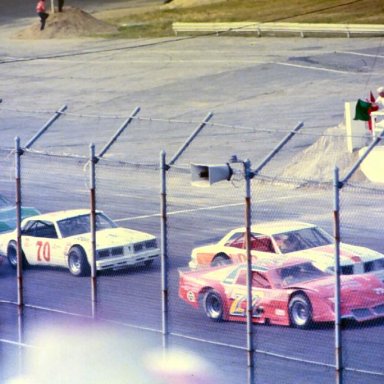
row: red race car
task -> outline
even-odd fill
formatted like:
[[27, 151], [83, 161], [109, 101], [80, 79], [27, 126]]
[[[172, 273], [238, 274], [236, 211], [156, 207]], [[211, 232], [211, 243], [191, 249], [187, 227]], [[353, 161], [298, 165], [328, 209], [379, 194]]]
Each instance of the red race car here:
[[[335, 320], [334, 307], [334, 296], [335, 276], [322, 271], [313, 265], [311, 261], [299, 260], [282, 261], [275, 258], [271, 261], [264, 261], [252, 266], [252, 287], [253, 323], [265, 323], [306, 328], [315, 322], [331, 322]], [[179, 297], [195, 308], [202, 307], [207, 317], [213, 320], [246, 321], [246, 300], [247, 294], [246, 279], [247, 271], [245, 263], [202, 269], [194, 271], [179, 270]], [[350, 318], [359, 322], [384, 317], [384, 285], [375, 275], [371, 274], [363, 275], [341, 275], [341, 318]]]

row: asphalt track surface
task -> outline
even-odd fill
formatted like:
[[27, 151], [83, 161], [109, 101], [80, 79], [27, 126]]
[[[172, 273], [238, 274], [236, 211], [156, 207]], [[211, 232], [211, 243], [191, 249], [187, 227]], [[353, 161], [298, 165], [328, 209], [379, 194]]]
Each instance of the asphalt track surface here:
[[[134, 108], [140, 106], [143, 114], [160, 121], [151, 125], [152, 131], [134, 129], [115, 146], [108, 159], [134, 163], [157, 164], [161, 149], [173, 155], [202, 117], [213, 111], [216, 123], [255, 128], [251, 135], [228, 132], [224, 135], [215, 134], [192, 146], [179, 163], [185, 167], [191, 161], [225, 162], [234, 153], [257, 164], [299, 120], [305, 122], [305, 134], [299, 136], [269, 169], [271, 174], [296, 153], [302, 150], [327, 128], [337, 126], [343, 119], [344, 102], [363, 97], [382, 83], [384, 67], [383, 39], [263, 38], [217, 37], [179, 38], [112, 41], [89, 39], [22, 41], [10, 39], [11, 33], [33, 21], [23, 10], [17, 19], [10, 16], [0, 29], [0, 124], [2, 149], [8, 154], [16, 135], [25, 144], [50, 115], [43, 111], [54, 111], [64, 104], [68, 106], [68, 115], [37, 143], [36, 150], [87, 157], [91, 141], [100, 149]], [[243, 190], [220, 186], [212, 192], [191, 191], [186, 176], [180, 174], [171, 185], [169, 214], [170, 266], [169, 292], [171, 345], [187, 347], [208, 361], [221, 383], [247, 383], [246, 329], [244, 324], [212, 323], [177, 299], [177, 268], [186, 267], [192, 247], [217, 239], [232, 227], [243, 224]], [[25, 368], [19, 368], [20, 351], [12, 342], [32, 345], [36, 328], [49, 332], [52, 326], [64, 329], [65, 335], [57, 341], [59, 345], [90, 321], [63, 314], [74, 313], [89, 316], [91, 312], [89, 279], [74, 279], [66, 270], [33, 268], [25, 273], [26, 302], [36, 307], [53, 308], [61, 313], [55, 313], [27, 308], [21, 325], [14, 305], [1, 304], [0, 331], [0, 382], [5, 382]], [[334, 329], [327, 325], [306, 331], [270, 326], [255, 326], [255, 365], [256, 383], [334, 383]], [[101, 274], [98, 281], [100, 304], [97, 311], [101, 318], [113, 321], [121, 333], [119, 350], [150, 348], [161, 343], [161, 306], [160, 263], [155, 263], [150, 269], [141, 268]], [[98, 194], [101, 208], [123, 225], [142, 229], [159, 235], [159, 190], [158, 172], [151, 170], [127, 176], [127, 168], [103, 168]], [[28, 189], [23, 194], [24, 201], [45, 211], [72, 207], [73, 203], [85, 205], [89, 200], [83, 176], [78, 177], [77, 172], [85, 164], [52, 160], [48, 162], [31, 155], [25, 163]], [[255, 185], [253, 214], [254, 220], [290, 218], [313, 221], [332, 231], [332, 191], [328, 189], [289, 189], [279, 186]], [[384, 336], [383, 321], [361, 325], [348, 324], [343, 332], [346, 383], [382, 383], [384, 371], [382, 367]], [[351, 191], [342, 198], [345, 209], [343, 240], [371, 247], [383, 252], [381, 220], [383, 216], [381, 193], [367, 196]], [[7, 264], [0, 271], [1, 300], [17, 301], [15, 274]], [[2, 159], [1, 192], [12, 197], [12, 159], [6, 154]], [[125, 324], [158, 330], [132, 343], [131, 328]], [[99, 348], [108, 350], [108, 341], [103, 339]], [[105, 115], [119, 117], [105, 122]], [[379, 372], [373, 376], [363, 371]], [[167, 120], [184, 122], [168, 124]], [[136, 382], [126, 379], [114, 382]]]

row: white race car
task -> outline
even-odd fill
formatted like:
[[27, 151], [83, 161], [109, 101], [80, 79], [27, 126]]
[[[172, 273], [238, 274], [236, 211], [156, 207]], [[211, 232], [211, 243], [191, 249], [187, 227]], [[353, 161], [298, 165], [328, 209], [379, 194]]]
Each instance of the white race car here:
[[[251, 237], [250, 246], [253, 259], [269, 259], [275, 255], [297, 258], [301, 257], [312, 260], [316, 266], [325, 271], [334, 272], [335, 249], [333, 237], [316, 225], [302, 222], [281, 221], [261, 223], [251, 226]], [[233, 262], [246, 262], [246, 251], [245, 230], [242, 226], [231, 231], [216, 243], [203, 246], [193, 249], [189, 266], [193, 269], [205, 265], [213, 266]], [[340, 243], [340, 262], [342, 274], [358, 274], [372, 272], [384, 282], [384, 255], [374, 250], [364, 247], [342, 243]]]
[[[92, 255], [90, 224], [90, 211], [86, 209], [76, 209], [49, 213], [28, 217], [22, 221], [21, 238], [22, 257], [24, 266], [33, 265], [67, 267], [72, 275], [79, 276], [90, 274]], [[96, 211], [96, 270], [118, 269], [139, 264], [150, 265], [160, 254], [156, 237], [147, 233], [117, 226], [110, 218], [101, 211]], [[0, 254], [6, 256], [11, 266], [15, 268], [17, 264], [17, 239], [16, 230], [11, 232], [0, 235]]]

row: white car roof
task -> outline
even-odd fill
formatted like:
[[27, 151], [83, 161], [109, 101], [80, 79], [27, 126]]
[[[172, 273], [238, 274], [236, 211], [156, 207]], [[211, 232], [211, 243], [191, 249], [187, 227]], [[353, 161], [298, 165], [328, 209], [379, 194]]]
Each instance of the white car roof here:
[[[279, 233], [292, 231], [300, 229], [317, 227], [316, 225], [308, 223], [296, 221], [274, 221], [270, 222], [264, 222], [259, 224], [255, 224], [251, 226], [251, 232], [259, 233], [267, 235], [271, 235]], [[244, 231], [244, 227], [239, 227], [230, 232]]]
[[90, 209], [74, 209], [70, 210], [65, 210], [46, 213], [39, 215], [33, 216], [26, 219], [27, 220], [42, 220], [57, 221], [62, 220], [67, 218], [81, 215], [90, 214]]

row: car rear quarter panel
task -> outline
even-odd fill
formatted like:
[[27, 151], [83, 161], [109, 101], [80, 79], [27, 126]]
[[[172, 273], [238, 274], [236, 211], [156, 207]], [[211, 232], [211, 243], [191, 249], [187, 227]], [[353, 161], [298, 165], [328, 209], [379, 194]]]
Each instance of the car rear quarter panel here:
[[179, 297], [195, 308], [199, 308], [201, 300], [204, 295], [208, 290], [213, 289], [219, 292], [224, 302], [226, 301], [224, 290], [221, 284], [215, 281], [210, 281], [199, 277], [199, 273], [179, 271], [179, 292], [178, 290]]

